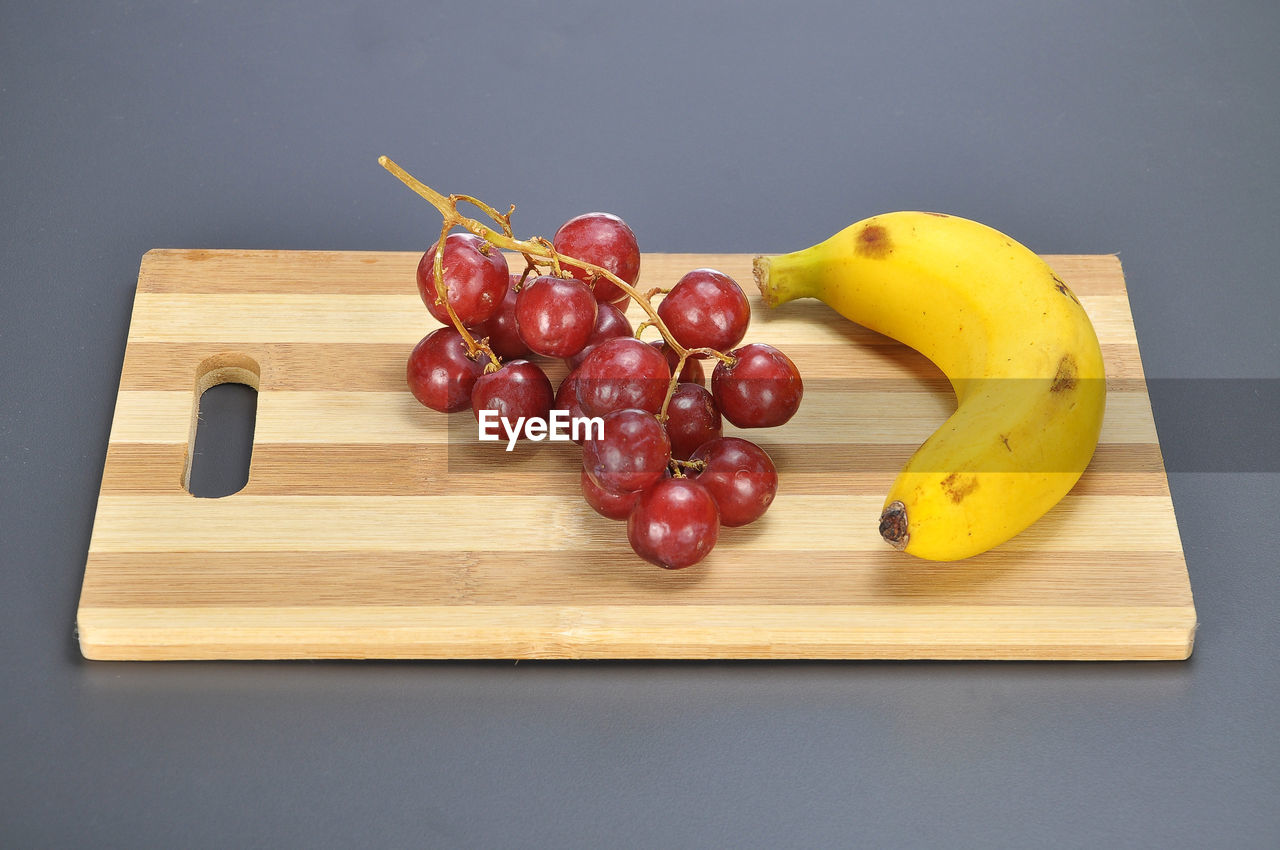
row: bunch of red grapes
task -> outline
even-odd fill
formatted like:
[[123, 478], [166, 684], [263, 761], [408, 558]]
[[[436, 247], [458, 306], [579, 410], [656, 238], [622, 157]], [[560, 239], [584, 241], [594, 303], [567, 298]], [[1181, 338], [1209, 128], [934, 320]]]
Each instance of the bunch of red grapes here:
[[[803, 392], [802, 378], [789, 358], [770, 345], [742, 344], [751, 311], [743, 290], [730, 277], [708, 268], [690, 271], [653, 307], [637, 289], [641, 258], [634, 233], [618, 216], [592, 212], [565, 222], [552, 239], [520, 242], [545, 248], [520, 276], [511, 274], [506, 257], [495, 244], [471, 233], [451, 233], [445, 240], [437, 281], [437, 242], [424, 254], [416, 273], [420, 293], [430, 313], [445, 324], [418, 343], [407, 362], [408, 387], [420, 402], [436, 411], [490, 410], [514, 423], [518, 417], [548, 419], [555, 408], [572, 417], [601, 417], [604, 433], [589, 429], [574, 436], [582, 448], [581, 490], [588, 504], [605, 518], [626, 521], [629, 542], [638, 556], [667, 569], [685, 568], [703, 559], [716, 544], [721, 526], [743, 526], [761, 517], [775, 498], [779, 476], [768, 454], [753, 442], [722, 434], [724, 418], [741, 429], [783, 425], [797, 411]], [[665, 338], [651, 343], [639, 340], [625, 310], [634, 296]], [[566, 359], [570, 371], [557, 390], [532, 356]], [[715, 361], [708, 390], [703, 363]], [[623, 288], [598, 270], [608, 271], [629, 286]]]

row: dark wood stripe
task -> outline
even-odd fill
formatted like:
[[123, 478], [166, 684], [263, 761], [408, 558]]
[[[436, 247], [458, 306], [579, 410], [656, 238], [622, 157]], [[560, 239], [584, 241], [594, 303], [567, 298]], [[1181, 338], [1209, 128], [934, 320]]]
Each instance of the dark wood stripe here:
[[[151, 390], [174, 391], [194, 389], [198, 366], [209, 357], [226, 352], [245, 354], [260, 366], [259, 389], [265, 391], [380, 392], [406, 392], [406, 363], [417, 339], [400, 344], [371, 343], [367, 344], [229, 342], [223, 343], [133, 342], [127, 347], [121, 380], [121, 390]], [[551, 378], [558, 381], [568, 371], [560, 360], [540, 358], [539, 362]], [[424, 334], [439, 326], [424, 324]]]
[[[1185, 572], [1168, 568], [1177, 552], [989, 552], [963, 562], [944, 564], [914, 560], [888, 548], [854, 555], [819, 551], [751, 551], [722, 546], [697, 567], [684, 571], [664, 571], [641, 562], [628, 549], [622, 524], [616, 524], [618, 545], [608, 548], [559, 552], [530, 552], [517, 559], [510, 554], [465, 550], [467, 543], [483, 543], [460, 530], [457, 552], [254, 552], [92, 553], [81, 604], [94, 607], [426, 605], [640, 605], [775, 604], [988, 605], [1113, 606], [1190, 604]], [[747, 528], [724, 530], [723, 542], [752, 533]], [[796, 581], [794, 569], [802, 567], [804, 581]]]
[[[405, 363], [417, 340], [407, 340], [402, 344], [272, 343], [231, 341], [224, 343], [134, 342], [127, 346], [121, 379], [121, 390], [191, 390], [195, 385], [197, 367], [209, 357], [229, 351], [252, 357], [260, 367], [262, 390], [369, 392], [405, 391]], [[911, 392], [930, 391], [951, 394], [949, 381], [923, 356], [894, 342], [878, 349], [852, 345], [833, 358], [830, 345], [789, 346], [788, 353], [800, 366], [808, 386], [884, 392]], [[1103, 345], [1109, 375], [1107, 388], [1113, 392], [1141, 392], [1146, 390], [1136, 345]], [[567, 371], [561, 360], [534, 357], [554, 381], [560, 380]], [[424, 334], [433, 329], [424, 325]]]
[[[217, 293], [403, 294], [416, 292], [415, 271], [423, 249], [407, 252], [163, 249], [147, 252], [140, 266], [139, 291], [153, 293], [178, 292], [190, 294]], [[1077, 295], [1123, 295], [1126, 291], [1118, 259], [1108, 255], [1044, 255]], [[750, 254], [710, 255], [647, 253], [642, 255], [641, 286], [671, 285], [687, 270], [712, 263], [735, 275], [744, 288], [751, 287]], [[512, 270], [519, 271], [524, 264], [508, 255]]]
[[323, 294], [359, 294], [384, 295], [416, 292], [415, 271], [422, 252], [331, 252], [327, 251], [160, 249], [147, 252], [141, 265], [138, 288], [140, 292], [196, 294], [241, 293]]
[[[570, 443], [521, 448], [509, 455], [494, 446], [473, 443], [458, 447], [435, 444], [267, 444], [254, 445], [249, 482], [242, 493], [261, 495], [345, 495], [358, 489], [360, 495], [434, 495], [444, 492], [481, 496], [491, 494], [498, 479], [504, 489], [578, 496], [578, 449]], [[878, 493], [886, 490], [917, 446], [852, 444], [789, 446], [760, 439], [780, 470], [782, 490], [799, 494]], [[1169, 491], [1158, 447], [1153, 444], [1104, 444], [1099, 446], [1091, 465], [1077, 485], [1077, 493], [1117, 495], [1164, 495]], [[157, 444], [113, 444], [108, 449], [102, 485], [103, 492], [180, 492], [186, 446]]]

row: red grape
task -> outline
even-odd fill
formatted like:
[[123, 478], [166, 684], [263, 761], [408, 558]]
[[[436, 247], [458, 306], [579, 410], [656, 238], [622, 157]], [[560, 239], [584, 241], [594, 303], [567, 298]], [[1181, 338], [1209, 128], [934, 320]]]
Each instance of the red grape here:
[[[556, 252], [602, 267], [632, 286], [639, 279], [640, 255], [635, 235], [621, 218], [607, 213], [596, 212], [576, 216], [561, 226], [552, 239]], [[594, 294], [597, 301], [604, 303], [616, 303], [626, 301], [629, 296], [614, 283], [600, 276], [594, 283]], [[591, 283], [592, 274], [566, 263], [565, 267], [583, 282]]]
[[509, 361], [498, 370], [481, 376], [473, 386], [471, 402], [478, 421], [482, 410], [495, 410], [498, 417], [508, 419], [513, 425], [520, 417], [547, 419], [553, 402], [553, 393], [549, 379], [539, 367], [529, 361], [516, 360]]
[[687, 348], [709, 347], [723, 352], [729, 350], [744, 338], [750, 319], [750, 307], [747, 298], [737, 283], [723, 273], [710, 269], [696, 269], [685, 274], [659, 304], [657, 312], [678, 343]]
[[650, 562], [667, 569], [677, 569], [687, 567], [703, 559], [712, 549], [717, 541], [720, 525], [716, 503], [707, 489], [694, 479], [673, 477], [660, 481], [643, 492], [638, 503], [627, 519], [628, 539], [636, 554]]
[[[684, 367], [680, 371], [679, 382], [705, 385], [705, 372], [698, 356], [694, 355], [686, 358]], [[666, 358], [669, 370], [673, 371], [680, 359], [675, 351], [663, 340], [657, 340], [649, 343], [661, 351]]]
[[578, 368], [594, 348], [607, 339], [632, 336], [633, 330], [631, 323], [619, 308], [611, 304], [601, 303], [598, 308], [594, 327], [591, 334], [582, 350], [568, 358], [568, 364], [571, 370]]
[[697, 481], [705, 486], [714, 498], [719, 509], [721, 524], [731, 527], [746, 525], [763, 515], [774, 499], [778, 485], [778, 476], [775, 466], [766, 452], [754, 443], [735, 437], [719, 437], [700, 446], [692, 455], [692, 460], [705, 461], [705, 466], [697, 476]]
[[704, 443], [720, 436], [722, 432], [721, 415], [710, 392], [700, 385], [688, 383], [679, 383], [668, 404], [666, 428], [671, 444], [672, 457], [683, 460], [688, 458]]
[[712, 374], [712, 393], [723, 415], [733, 424], [741, 428], [771, 427], [783, 424], [791, 418], [799, 407], [803, 394], [802, 379], [793, 362], [777, 349], [765, 344], [751, 343], [730, 352], [738, 361], [731, 367], [723, 362], [718, 363]]
[[580, 474], [580, 484], [585, 501], [599, 514], [612, 520], [625, 520], [638, 502], [642, 491], [624, 492], [620, 493], [603, 489], [595, 483], [584, 468]]
[[406, 372], [407, 383], [414, 397], [424, 405], [434, 410], [447, 413], [463, 410], [469, 406], [473, 386], [483, 372], [483, 363], [468, 356], [465, 343], [457, 330], [452, 327], [441, 327], [422, 339], [413, 349], [408, 360]]
[[634, 409], [614, 411], [603, 418], [603, 437], [587, 440], [583, 446], [583, 467], [594, 482], [603, 489], [615, 492], [632, 492], [640, 490], [660, 479], [667, 468], [671, 455], [670, 442], [663, 427], [653, 415], [645, 411]]
[[491, 350], [500, 357], [506, 359], [514, 359], [527, 356], [530, 352], [527, 346], [519, 336], [515, 313], [515, 306], [518, 293], [513, 288], [520, 278], [518, 275], [510, 275], [510, 285], [499, 308], [488, 320], [468, 327], [477, 339], [487, 339]]
[[516, 303], [516, 319], [520, 336], [534, 353], [552, 357], [567, 357], [580, 352], [592, 333], [597, 317], [597, 303], [588, 287], [579, 280], [544, 275], [525, 282], [518, 295]]
[[582, 409], [577, 396], [577, 374], [576, 370], [563, 379], [556, 393], [553, 404], [553, 409], [564, 410], [568, 411], [570, 422], [570, 434], [572, 441], [581, 446], [591, 429], [585, 428], [575, 435], [572, 425], [573, 420], [587, 416]]
[[590, 416], [602, 416], [617, 410], [636, 408], [655, 413], [660, 410], [671, 376], [665, 359], [657, 349], [641, 341], [630, 337], [609, 339], [599, 344], [576, 371], [578, 375], [577, 392], [583, 411]]
[[[469, 233], [454, 233], [447, 236], [443, 257], [443, 275], [449, 302], [461, 323], [467, 326], [480, 323], [490, 318], [500, 307], [509, 284], [509, 269], [504, 255], [494, 246]], [[438, 304], [434, 273], [434, 260], [438, 242], [424, 254], [417, 267], [417, 284], [421, 296], [431, 314], [444, 324], [450, 324], [448, 313], [442, 302]]]

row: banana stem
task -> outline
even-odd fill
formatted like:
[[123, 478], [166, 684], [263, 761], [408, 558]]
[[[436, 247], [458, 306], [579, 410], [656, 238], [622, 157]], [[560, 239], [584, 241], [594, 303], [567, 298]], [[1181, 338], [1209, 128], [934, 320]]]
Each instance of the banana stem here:
[[776, 289], [771, 279], [771, 258], [767, 256], [758, 256], [753, 259], [753, 278], [756, 285], [761, 294], [763, 300], [768, 307], [776, 307], [779, 302]]

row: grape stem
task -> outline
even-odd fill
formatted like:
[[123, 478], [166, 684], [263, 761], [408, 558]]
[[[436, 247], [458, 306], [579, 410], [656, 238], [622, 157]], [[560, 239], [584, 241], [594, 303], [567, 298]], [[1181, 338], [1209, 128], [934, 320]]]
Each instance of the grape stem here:
[[[456, 194], [445, 196], [418, 180], [385, 155], [378, 158], [380, 165], [439, 211], [444, 219], [433, 268], [437, 298], [443, 301], [450, 319], [463, 338], [469, 355], [475, 359], [481, 351], [492, 360], [485, 369], [496, 368], [501, 361], [490, 349], [486, 340], [477, 341], [465, 328], [448, 302], [443, 275], [443, 247], [448, 233], [455, 227], [460, 227], [499, 248], [522, 254], [527, 264], [525, 275], [539, 266], [549, 265], [556, 276], [567, 276], [563, 267], [568, 265], [609, 281], [636, 301], [648, 317], [640, 327], [655, 326], [679, 359], [658, 418], [665, 421], [668, 404], [678, 382], [678, 376], [688, 357], [695, 354], [715, 358], [731, 367], [738, 361], [735, 357], [710, 348], [687, 349], [676, 340], [651, 303], [648, 297], [662, 290], [656, 288], [646, 295], [607, 269], [556, 251], [551, 242], [541, 237], [526, 239], [515, 238], [509, 221], [515, 205], [505, 214], [471, 196]], [[500, 227], [500, 231], [458, 212], [458, 202], [469, 203], [481, 210]]]
[[437, 303], [443, 305], [452, 323], [460, 334], [467, 349], [468, 355], [471, 359], [478, 359], [481, 353], [487, 354], [491, 361], [485, 365], [485, 372], [493, 371], [496, 355], [489, 349], [487, 341], [477, 341], [460, 320], [447, 297], [447, 290], [443, 277], [443, 248], [449, 229], [446, 225], [442, 230], [437, 250], [433, 259], [433, 276]]
[[673, 477], [681, 478], [685, 477], [685, 471], [691, 469], [699, 473], [705, 470], [706, 466], [706, 462], [702, 460], [683, 460], [672, 458], [669, 462]]

